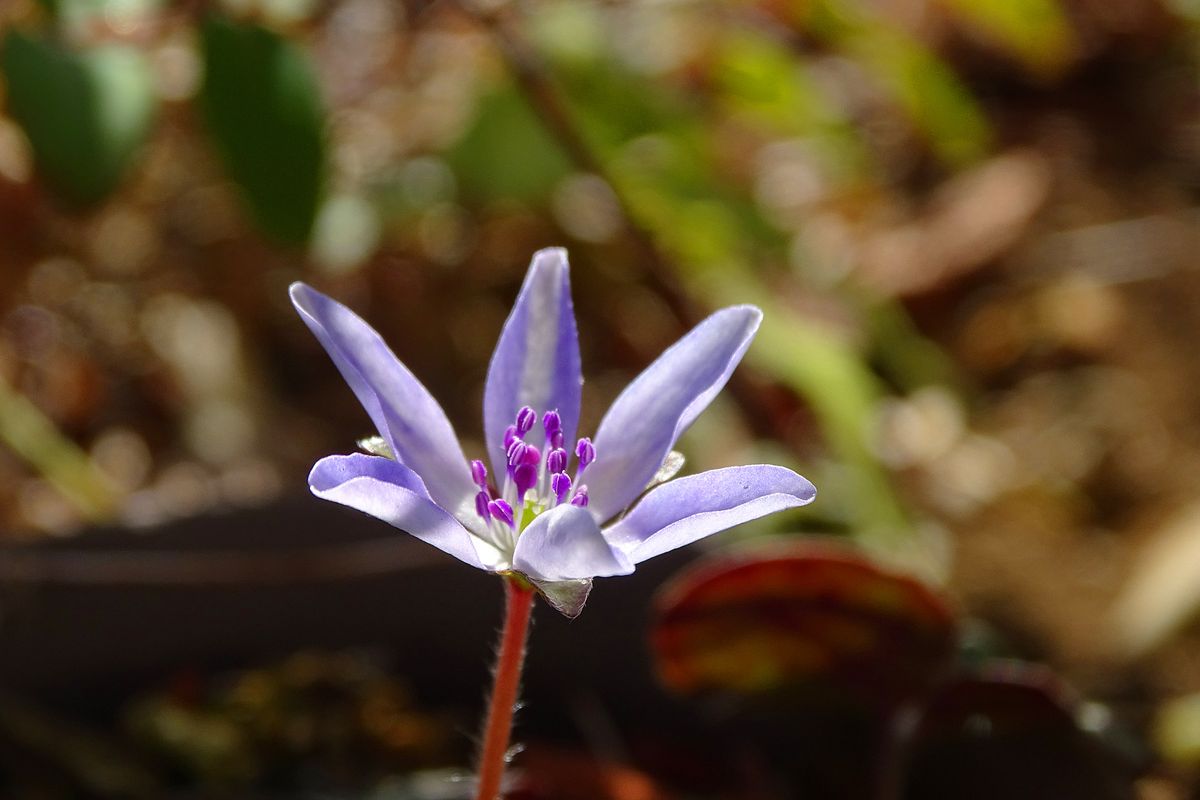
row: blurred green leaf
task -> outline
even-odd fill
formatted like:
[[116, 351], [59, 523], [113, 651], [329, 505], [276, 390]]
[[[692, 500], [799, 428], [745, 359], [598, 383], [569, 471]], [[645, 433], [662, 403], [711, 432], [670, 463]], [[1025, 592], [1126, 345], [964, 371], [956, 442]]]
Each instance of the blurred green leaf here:
[[314, 73], [303, 50], [266, 28], [212, 17], [204, 23], [202, 33], [205, 75], [201, 98], [209, 128], [232, 178], [239, 184], [260, 227], [271, 236], [285, 243], [300, 244], [307, 240], [314, 222], [323, 186], [325, 159], [324, 111]]
[[960, 165], [977, 159], [985, 153], [991, 138], [990, 128], [980, 108], [969, 91], [950, 67], [920, 44], [890, 29], [872, 26], [864, 29], [845, 42], [846, 49], [874, 72], [905, 110], [912, 121], [926, 136], [936, 154], [949, 164]]
[[1052, 74], [1062, 69], [1070, 58], [1075, 48], [1074, 33], [1058, 0], [941, 0], [959, 15], [1016, 56], [1033, 71]]
[[[854, 499], [851, 522], [856, 536], [873, 545], [890, 546], [911, 532], [911, 525], [891, 487], [889, 478], [869, 446], [869, 424], [884, 390], [858, 352], [832, 334], [764, 295], [760, 301], [765, 317], [757, 339], [757, 345], [748, 355], [751, 361], [805, 398], [811, 405], [829, 445], [846, 469], [842, 496]], [[747, 296], [743, 285], [740, 297]]]
[[52, 420], [22, 394], [0, 379], [0, 442], [35, 469], [41, 476], [67, 498], [85, 518], [95, 522], [110, 520], [118, 510], [120, 498], [87, 454], [57, 428]]
[[757, 32], [732, 30], [717, 51], [713, 64], [716, 99], [741, 120], [755, 124], [776, 136], [802, 137], [817, 146], [827, 157], [823, 160], [829, 173], [856, 172], [864, 164], [866, 157], [859, 131], [846, 118], [812, 74], [806, 61], [792, 49]]
[[791, 132], [807, 132], [816, 125], [837, 118], [800, 60], [786, 48], [764, 37], [738, 31], [724, 42], [717, 54], [713, 67], [719, 95], [734, 111], [753, 115]]
[[11, 114], [26, 130], [40, 171], [53, 189], [73, 205], [91, 205], [101, 200], [115, 188], [148, 133], [156, 106], [151, 73], [141, 53], [127, 46], [111, 45], [75, 52], [53, 43], [12, 30], [4, 39], [0, 61], [7, 84]]
[[449, 162], [467, 191], [487, 199], [510, 197], [529, 202], [536, 202], [546, 197], [561, 180], [572, 171], [571, 163], [516, 89], [506, 85], [481, 100], [473, 123], [449, 155]]
[[871, 339], [880, 370], [896, 385], [907, 393], [929, 385], [947, 386], [963, 391], [965, 387], [955, 363], [943, 349], [919, 330], [903, 305], [894, 301], [875, 298], [873, 302], [863, 302]]
[[[812, 0], [795, 5], [785, 16], [808, 33], [828, 43], [863, 65], [895, 99], [905, 111], [912, 122], [927, 138], [938, 157], [954, 166], [982, 157], [990, 143], [991, 131], [980, 107], [953, 69], [922, 44], [894, 26], [873, 17], [864, 5], [852, 0]], [[1008, 0], [987, 0], [996, 6]], [[969, 5], [973, 0], [963, 0], [962, 5]], [[1029, 0], [1033, 2], [1053, 2], [1049, 0]]]

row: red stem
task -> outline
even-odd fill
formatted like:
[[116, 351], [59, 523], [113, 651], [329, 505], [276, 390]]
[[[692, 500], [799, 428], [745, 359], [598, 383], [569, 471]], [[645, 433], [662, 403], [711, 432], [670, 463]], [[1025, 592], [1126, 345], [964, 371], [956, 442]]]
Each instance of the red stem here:
[[503, 776], [517, 697], [534, 594], [534, 589], [515, 579], [506, 579], [506, 615], [497, 655], [493, 686], [485, 726], [478, 771], [479, 779], [476, 800], [498, 800]]

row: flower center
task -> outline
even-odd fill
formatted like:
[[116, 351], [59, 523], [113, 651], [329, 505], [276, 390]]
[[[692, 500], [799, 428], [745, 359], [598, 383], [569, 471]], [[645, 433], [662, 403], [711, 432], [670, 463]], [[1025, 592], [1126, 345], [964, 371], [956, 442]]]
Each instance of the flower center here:
[[537, 515], [562, 503], [583, 507], [588, 505], [587, 486], [579, 482], [585, 470], [596, 458], [595, 448], [589, 438], [579, 438], [574, 449], [576, 467], [574, 478], [568, 471], [571, 455], [563, 447], [564, 443], [561, 418], [555, 409], [541, 414], [541, 422], [545, 435], [545, 455], [535, 446], [525, 441], [526, 436], [538, 422], [538, 413], [526, 405], [518, 413], [514, 423], [505, 430], [503, 443], [506, 454], [506, 474], [494, 487], [489, 485], [487, 468], [480, 459], [471, 462], [472, 479], [480, 490], [475, 497], [475, 511], [493, 533], [519, 534]]

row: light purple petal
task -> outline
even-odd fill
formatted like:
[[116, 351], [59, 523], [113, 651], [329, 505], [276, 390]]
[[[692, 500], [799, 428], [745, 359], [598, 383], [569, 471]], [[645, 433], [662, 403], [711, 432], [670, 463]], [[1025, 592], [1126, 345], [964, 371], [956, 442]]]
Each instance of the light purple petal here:
[[648, 485], [679, 436], [720, 391], [743, 356], [761, 321], [762, 313], [754, 306], [735, 306], [715, 312], [667, 350], [620, 394], [601, 422], [594, 440], [598, 460], [588, 468], [584, 480], [590, 489], [590, 508], [597, 521], [609, 519], [630, 504]]
[[[566, 251], [560, 248], [543, 249], [535, 254], [512, 311], [502, 330], [489, 366], [484, 397], [484, 425], [489, 457], [496, 474], [503, 475], [505, 467], [503, 440], [506, 427], [512, 424], [519, 409], [527, 404], [539, 414], [558, 409], [565, 441], [573, 440], [578, 423], [582, 380], [577, 333], [570, 290], [569, 271]], [[538, 423], [524, 438], [528, 442], [543, 449], [544, 432]]]
[[633, 565], [620, 550], [611, 546], [586, 508], [569, 505], [561, 505], [538, 516], [519, 536], [513, 560], [514, 569], [538, 581], [561, 581], [628, 574], [633, 571]]
[[398, 459], [420, 475], [434, 500], [443, 507], [459, 514], [470, 514], [475, 487], [466, 461], [452, 427], [441, 407], [427, 390], [395, 356], [376, 331], [346, 307], [302, 283], [294, 283], [290, 290], [292, 301], [305, 322], [324, 347]]
[[806, 504], [814, 499], [816, 490], [809, 481], [786, 468], [766, 465], [753, 465], [718, 469], [670, 481], [652, 490], [622, 519], [604, 531], [611, 543], [625, 551], [635, 564], [737, 525], [781, 510]]
[[309, 475], [310, 488], [317, 497], [354, 508], [386, 522], [477, 568], [488, 569], [493, 565], [484, 562], [473, 536], [450, 514], [430, 499], [419, 476], [406, 466], [387, 458], [358, 454], [329, 456], [315, 463]]

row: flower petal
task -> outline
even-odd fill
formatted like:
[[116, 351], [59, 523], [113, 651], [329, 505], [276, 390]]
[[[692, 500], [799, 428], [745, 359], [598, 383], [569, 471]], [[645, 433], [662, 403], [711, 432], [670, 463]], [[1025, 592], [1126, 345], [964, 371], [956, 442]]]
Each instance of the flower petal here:
[[562, 581], [629, 574], [633, 571], [633, 566], [622, 551], [611, 546], [586, 508], [570, 505], [561, 505], [538, 516], [519, 536], [513, 559], [513, 568], [536, 581]]
[[761, 321], [762, 313], [754, 306], [735, 306], [715, 312], [667, 350], [621, 393], [603, 418], [594, 439], [597, 459], [581, 480], [588, 485], [592, 514], [599, 522], [610, 518], [630, 504], [647, 487], [679, 436], [720, 391], [745, 352]]
[[430, 499], [419, 476], [406, 466], [390, 459], [362, 454], [328, 456], [318, 461], [311, 470], [309, 477], [310, 489], [317, 497], [354, 508], [386, 522], [477, 568], [493, 569], [503, 561], [490, 545], [469, 533], [454, 517]]
[[804, 478], [783, 466], [753, 465], [718, 469], [670, 481], [652, 490], [623, 518], [604, 531], [610, 542], [627, 553], [631, 561], [635, 564], [745, 522], [788, 508], [804, 505], [814, 500], [816, 489]]
[[472, 513], [472, 499], [476, 489], [472, 483], [468, 466], [452, 427], [441, 407], [428, 391], [395, 356], [376, 331], [346, 307], [302, 283], [295, 283], [289, 288], [293, 303], [305, 322], [327, 351], [399, 461], [419, 473], [435, 502], [461, 517]]
[[[515, 304], [502, 330], [489, 366], [484, 397], [484, 424], [489, 456], [495, 473], [502, 476], [505, 468], [504, 431], [514, 420], [519, 408], [528, 405], [539, 413], [558, 409], [566, 442], [573, 441], [578, 422], [582, 380], [578, 339], [570, 290], [569, 271], [566, 250], [551, 247], [535, 254]], [[543, 449], [544, 433], [540, 425], [536, 425], [524, 438], [529, 443]]]

